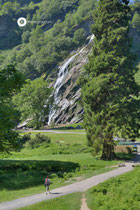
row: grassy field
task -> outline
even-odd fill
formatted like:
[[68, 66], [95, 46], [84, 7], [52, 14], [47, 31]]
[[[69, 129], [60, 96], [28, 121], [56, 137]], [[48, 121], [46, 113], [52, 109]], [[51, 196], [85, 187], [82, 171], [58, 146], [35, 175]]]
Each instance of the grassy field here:
[[[51, 189], [57, 188], [57, 187], [72, 183], [76, 181], [76, 177], [79, 177], [80, 181], [91, 176], [111, 170], [111, 168], [106, 166], [116, 165], [118, 161], [109, 161], [109, 162], [98, 160], [94, 158], [88, 153], [68, 155], [49, 155], [44, 157], [40, 150], [40, 156], [34, 156], [34, 160], [28, 160], [24, 157], [25, 160], [0, 160], [0, 202], [11, 200], [21, 197], [27, 196], [33, 194], [40, 193], [45, 191], [44, 184], [44, 179], [48, 174], [52, 182]], [[46, 160], [40, 160], [44, 158]]]
[[[53, 129], [51, 130], [58, 132], [56, 131], [63, 132], [71, 132], [75, 133], [76, 132], [81, 133], [85, 133], [85, 129], [69, 129], [65, 128], [67, 129]], [[36, 131], [35, 130], [35, 132], [36, 132]], [[47, 133], [47, 132], [46, 131], [46, 133]]]
[[[46, 145], [47, 144], [42, 144], [38, 147], [33, 149], [29, 148], [28, 141], [19, 152], [12, 152], [12, 155], [6, 158], [1, 157], [0, 164], [0, 202], [2, 202], [42, 192], [45, 191], [44, 184], [44, 179], [48, 174], [52, 182], [51, 189], [57, 188], [57, 187], [72, 183], [77, 180], [82, 180], [91, 176], [111, 170], [110, 165], [116, 165], [119, 161], [103, 161], [93, 157], [90, 153], [91, 149], [87, 146], [86, 141], [86, 135], [70, 134], [52, 134], [50, 132], [47, 136], [51, 137], [51, 143]], [[34, 138], [34, 132], [31, 137]]]
[[19, 209], [21, 210], [45, 210], [43, 209], [48, 210], [79, 210], [81, 205], [81, 201], [82, 193], [73, 193], [68, 195], [67, 195], [57, 198], [49, 200], [42, 202], [39, 203], [28, 207], [22, 208]]
[[[43, 144], [38, 148], [32, 149], [29, 147], [28, 146], [28, 141], [27, 143], [20, 152], [12, 152], [12, 156], [10, 156], [10, 159], [33, 159], [38, 160], [38, 158], [42, 160], [47, 158], [48, 160], [48, 154], [49, 156], [51, 155], [68, 154], [85, 153], [89, 153], [91, 150], [92, 149], [87, 146], [87, 142], [86, 135], [82, 134], [64, 134], [46, 133], [40, 133], [43, 135], [50, 137], [51, 141], [52, 142], [48, 145]], [[31, 138], [34, 138], [38, 132], [31, 132]], [[24, 135], [23, 133], [20, 135]]]
[[91, 210], [139, 210], [140, 208], [140, 167], [136, 167], [134, 171], [127, 173], [116, 178], [113, 178], [103, 183], [102, 183], [95, 187], [91, 189], [86, 193], [87, 201], [88, 205]]
[[[87, 142], [86, 134], [77, 134], [71, 132], [79, 132], [79, 133], [82, 132], [82, 133], [85, 131], [77, 130], [75, 131], [67, 130], [63, 132], [70, 132], [72, 133], [51, 133], [47, 132], [49, 133], [45, 132], [34, 132], [36, 131], [26, 132], [27, 133], [31, 133], [31, 137], [34, 137], [37, 133], [41, 133], [42, 134], [50, 137], [53, 143], [55, 143], [57, 141], [65, 141], [65, 143], [76, 144], [74, 143], [86, 144]], [[26, 133], [21, 133], [21, 135], [23, 135]], [[60, 129], [59, 131], [61, 132]]]

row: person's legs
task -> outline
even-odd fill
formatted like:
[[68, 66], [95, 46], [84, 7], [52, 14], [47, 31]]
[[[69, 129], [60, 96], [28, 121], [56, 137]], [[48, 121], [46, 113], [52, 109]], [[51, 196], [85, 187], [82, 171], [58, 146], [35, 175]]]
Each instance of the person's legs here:
[[49, 185], [46, 185], [46, 194], [50, 193], [49, 189]]
[[46, 194], [48, 194], [48, 185], [46, 185]]
[[50, 194], [49, 186], [48, 184], [48, 191]]

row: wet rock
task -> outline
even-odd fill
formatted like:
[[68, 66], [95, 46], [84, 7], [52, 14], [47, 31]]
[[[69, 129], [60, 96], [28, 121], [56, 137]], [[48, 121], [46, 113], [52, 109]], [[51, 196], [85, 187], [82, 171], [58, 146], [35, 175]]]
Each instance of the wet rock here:
[[[81, 100], [81, 90], [79, 85], [78, 84], [78, 80], [82, 70], [84, 66], [88, 61], [88, 56], [91, 50], [92, 44], [85, 46], [85, 47], [81, 53], [75, 57], [75, 58], [69, 66], [68, 68], [68, 72], [66, 76], [63, 81], [63, 85], [61, 87], [59, 91], [59, 102], [57, 105], [57, 109], [54, 116], [53, 117], [53, 122], [56, 126], [57, 124], [76, 123], [81, 122], [83, 119], [83, 107], [82, 107], [80, 102]], [[65, 63], [67, 60], [63, 62]]]

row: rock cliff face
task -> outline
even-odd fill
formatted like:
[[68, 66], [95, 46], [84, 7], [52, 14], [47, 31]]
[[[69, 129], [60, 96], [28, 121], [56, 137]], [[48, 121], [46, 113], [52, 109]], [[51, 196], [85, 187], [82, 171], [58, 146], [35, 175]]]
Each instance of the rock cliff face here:
[[[83, 117], [83, 108], [80, 102], [81, 100], [81, 93], [80, 87], [77, 82], [79, 78], [81, 72], [84, 66], [88, 61], [88, 56], [91, 50], [92, 46], [92, 38], [91, 41], [80, 50], [74, 53], [75, 54], [69, 58], [71, 59], [66, 59], [60, 68], [60, 69], [65, 66], [65, 70], [62, 72], [59, 71], [58, 77], [54, 84], [53, 83], [54, 88], [56, 83], [57, 83], [55, 91], [57, 91], [57, 94], [54, 93], [56, 109], [55, 111], [55, 108], [51, 108], [50, 118], [49, 120], [49, 124], [55, 124], [55, 125], [59, 124], [76, 123], [82, 121]], [[61, 77], [64, 72], [64, 74], [62, 80], [59, 78]]]
[[[49, 125], [53, 124], [57, 125], [71, 123], [75, 123], [79, 122], [83, 120], [83, 108], [81, 103], [81, 92], [80, 87], [77, 83], [78, 80], [81, 72], [84, 66], [88, 61], [88, 56], [90, 52], [93, 45], [93, 41], [92, 41], [80, 50], [76, 50], [78, 51], [73, 54], [75, 55], [71, 55], [69, 59], [66, 59], [60, 67], [60, 70], [58, 75], [56, 81], [52, 84], [56, 89], [57, 94], [54, 94], [55, 103], [55, 107], [52, 107], [51, 110], [49, 118]], [[136, 32], [136, 30], [131, 28], [130, 33], [130, 37], [133, 37], [133, 48], [138, 56], [137, 57], [137, 64], [140, 60], [139, 55], [140, 51], [139, 44], [140, 40], [139, 35], [140, 34]], [[139, 79], [140, 72], [139, 74], [140, 70], [136, 75]], [[137, 79], [136, 77], [136, 81], [138, 82]], [[56, 107], [57, 109], [54, 108]]]

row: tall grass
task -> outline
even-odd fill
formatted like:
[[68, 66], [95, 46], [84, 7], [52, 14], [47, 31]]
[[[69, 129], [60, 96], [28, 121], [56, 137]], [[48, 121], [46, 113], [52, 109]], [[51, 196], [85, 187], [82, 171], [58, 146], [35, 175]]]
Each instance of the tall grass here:
[[88, 191], [86, 195], [89, 208], [92, 210], [139, 210], [140, 208], [140, 167], [137, 167], [134, 171], [127, 173], [116, 178], [113, 178], [105, 182], [98, 185], [99, 186], [94, 187]]

